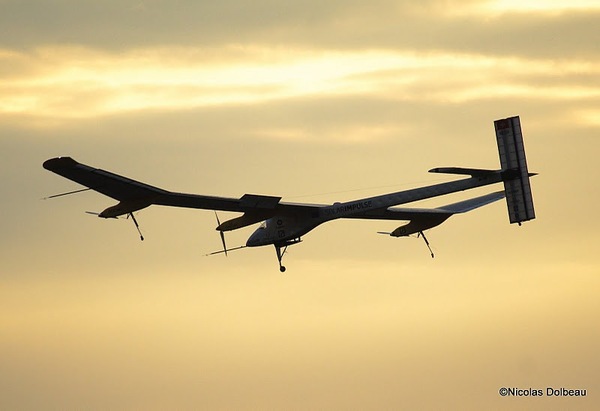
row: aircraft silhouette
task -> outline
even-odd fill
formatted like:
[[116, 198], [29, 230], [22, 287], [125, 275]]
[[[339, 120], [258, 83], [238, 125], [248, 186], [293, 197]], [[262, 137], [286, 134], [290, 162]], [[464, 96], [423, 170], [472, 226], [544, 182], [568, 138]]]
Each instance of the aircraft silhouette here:
[[[124, 215], [131, 218], [143, 240], [134, 212], [153, 205], [214, 210], [237, 212], [243, 215], [221, 223], [217, 215], [217, 225], [224, 249], [211, 254], [226, 253], [240, 248], [270, 245], [275, 246], [280, 272], [286, 271], [281, 262], [288, 246], [301, 242], [303, 236], [321, 224], [338, 219], [369, 219], [410, 221], [390, 232], [380, 233], [396, 237], [404, 237], [415, 233], [422, 237], [434, 257], [424, 231], [439, 225], [455, 214], [464, 213], [506, 197], [510, 223], [521, 223], [535, 218], [529, 177], [536, 174], [528, 172], [519, 116], [494, 121], [501, 166], [498, 170], [451, 167], [442, 167], [428, 170], [433, 173], [443, 173], [470, 176], [459, 180], [344, 202], [327, 205], [281, 202], [281, 197], [255, 194], [245, 194], [240, 198], [231, 198], [172, 192], [130, 179], [107, 171], [82, 164], [69, 157], [52, 158], [43, 163], [44, 168], [87, 187], [83, 189], [47, 197], [52, 198], [92, 189], [120, 202], [97, 214], [100, 218], [115, 218]], [[504, 190], [432, 209], [395, 207], [403, 204], [493, 184], [504, 183]], [[257, 223], [262, 223], [249, 237], [245, 246], [227, 249], [224, 233]]]

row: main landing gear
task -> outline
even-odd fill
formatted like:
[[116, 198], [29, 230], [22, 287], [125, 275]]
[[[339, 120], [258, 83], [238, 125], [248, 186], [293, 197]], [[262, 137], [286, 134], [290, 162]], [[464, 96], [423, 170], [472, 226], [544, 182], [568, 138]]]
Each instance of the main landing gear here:
[[282, 250], [282, 246], [276, 245], [275, 244], [275, 248], [278, 260], [280, 272], [284, 273], [286, 271], [286, 267], [282, 265], [282, 259], [284, 255], [287, 250], [287, 245], [283, 247], [283, 252]]
[[418, 233], [423, 239], [430, 252], [432, 258], [434, 258], [434, 254], [429, 243], [429, 242], [426, 237], [423, 231], [419, 231], [419, 233]]
[[296, 244], [302, 241], [300, 237], [290, 240], [280, 243], [275, 243], [274, 245], [276, 252], [279, 265], [280, 272], [284, 273], [286, 271], [286, 267], [282, 265], [282, 259], [285, 254], [287, 250], [287, 247], [291, 245]]
[[131, 212], [130, 214], [129, 212], [127, 218], [131, 217], [132, 220], [140, 236], [140, 240], [144, 242], [144, 238], [142, 234], [138, 223], [133, 213]]

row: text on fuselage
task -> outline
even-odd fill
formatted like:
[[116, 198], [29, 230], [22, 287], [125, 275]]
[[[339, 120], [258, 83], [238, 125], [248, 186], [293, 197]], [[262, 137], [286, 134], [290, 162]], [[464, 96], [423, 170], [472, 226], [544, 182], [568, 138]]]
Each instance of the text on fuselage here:
[[323, 210], [324, 214], [327, 215], [351, 214], [356, 211], [372, 208], [372, 200], [362, 201], [354, 203], [346, 204], [335, 204], [331, 207], [329, 207]]

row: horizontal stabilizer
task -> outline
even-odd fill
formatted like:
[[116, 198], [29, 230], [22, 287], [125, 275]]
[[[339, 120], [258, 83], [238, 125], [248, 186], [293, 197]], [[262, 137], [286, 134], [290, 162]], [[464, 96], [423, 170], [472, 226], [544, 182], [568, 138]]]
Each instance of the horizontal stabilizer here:
[[498, 172], [494, 170], [480, 169], [471, 168], [451, 167], [437, 167], [439, 168], [434, 168], [428, 171], [431, 173], [457, 174], [460, 175], [469, 175], [474, 177], [483, 176]]

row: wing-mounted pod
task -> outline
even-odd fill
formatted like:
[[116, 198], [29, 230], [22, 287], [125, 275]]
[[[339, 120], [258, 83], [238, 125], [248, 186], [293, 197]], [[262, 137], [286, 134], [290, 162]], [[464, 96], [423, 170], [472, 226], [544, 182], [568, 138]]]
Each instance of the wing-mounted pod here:
[[441, 224], [445, 221], [452, 215], [451, 213], [445, 214], [436, 214], [426, 215], [413, 219], [409, 223], [399, 227], [390, 233], [390, 236], [397, 237], [402, 237], [412, 235], [410, 234], [420, 233], [425, 230], [435, 227]]
[[219, 232], [223, 246], [223, 250], [208, 254], [210, 255], [223, 253], [227, 256], [228, 251], [244, 248], [246, 246], [242, 246], [231, 249], [227, 249], [224, 232], [234, 230], [248, 226], [264, 220], [272, 216], [274, 211], [282, 197], [250, 194], [244, 194], [239, 200], [239, 205], [240, 211], [244, 211], [243, 215], [226, 221], [221, 223], [215, 209], [215, 215], [217, 222], [216, 230]]
[[405, 237], [417, 233], [421, 237], [422, 237], [430, 253], [432, 258], [434, 258], [434, 254], [427, 238], [424, 233], [425, 230], [438, 226], [450, 217], [452, 213], [441, 213], [437, 214], [425, 215], [424, 216], [412, 219], [408, 224], [398, 227], [388, 235], [395, 237]]
[[409, 218], [405, 219], [411, 219], [409, 223], [397, 228], [391, 233], [380, 232], [380, 234], [386, 234], [395, 237], [406, 237], [412, 234], [417, 234], [422, 237], [430, 252], [433, 259], [434, 254], [424, 233], [425, 230], [435, 227], [441, 224], [453, 215], [467, 212], [499, 200], [505, 197], [505, 193], [500, 191], [446, 205], [435, 209], [421, 209], [391, 208], [387, 210]]
[[408, 237], [409, 235], [417, 233], [420, 238], [421, 236], [430, 252], [432, 258], [434, 258], [434, 254], [427, 238], [423, 231], [439, 225], [449, 218], [454, 213], [440, 213], [438, 214], [433, 214], [421, 216], [414, 218], [407, 224], [399, 227], [390, 233], [380, 232], [378, 234], [388, 234], [393, 237]]
[[109, 207], [97, 215], [102, 218], [115, 218], [124, 215], [128, 215], [134, 212], [150, 206], [153, 202], [146, 200], [131, 200], [127, 201], [121, 201], [116, 205]]
[[144, 200], [135, 201], [129, 200], [131, 201], [122, 201], [116, 205], [108, 208], [96, 215], [101, 218], [117, 218], [123, 215], [127, 215], [127, 218], [131, 218], [140, 237], [140, 241], [144, 241], [144, 237], [140, 229], [139, 223], [135, 217], [134, 212], [140, 210], [149, 206], [152, 204], [150, 201]]
[[239, 201], [241, 210], [245, 210], [243, 215], [218, 224], [217, 231], [230, 231], [245, 227], [262, 221], [272, 216], [274, 211], [281, 199], [281, 197], [251, 194], [244, 194]]

